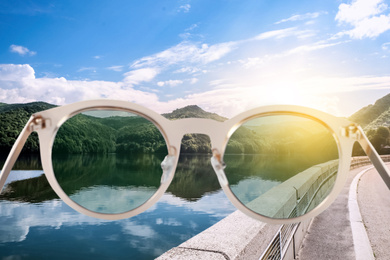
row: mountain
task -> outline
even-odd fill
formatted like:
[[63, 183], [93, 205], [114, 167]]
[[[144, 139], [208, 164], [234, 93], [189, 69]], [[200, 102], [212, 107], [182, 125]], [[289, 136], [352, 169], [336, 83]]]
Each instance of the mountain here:
[[[67, 153], [79, 153], [92, 152], [96, 153], [119, 152], [162, 152], [165, 148], [164, 139], [159, 131], [153, 124], [141, 117], [133, 116], [122, 117], [123, 115], [104, 117], [97, 115], [93, 116], [88, 113], [78, 115], [67, 121], [69, 124], [61, 127], [53, 147], [53, 151]], [[0, 103], [0, 154], [8, 154], [17, 137], [29, 118], [33, 113], [55, 107], [56, 106], [43, 102], [34, 102], [25, 104], [8, 104]], [[365, 130], [376, 129], [380, 126], [390, 126], [390, 94], [379, 99], [372, 105], [362, 108], [351, 116], [350, 120], [359, 123]], [[227, 148], [227, 152], [236, 153], [243, 153], [253, 151], [257, 147], [263, 147], [262, 149], [270, 150], [272, 145], [265, 140], [260, 140], [254, 133], [250, 126], [240, 129], [231, 139]], [[217, 114], [208, 112], [195, 105], [190, 105], [162, 115], [168, 119], [173, 120], [185, 118], [204, 118], [222, 121], [228, 120]], [[209, 136], [199, 134], [187, 134], [182, 138], [181, 153], [211, 153], [211, 147]], [[39, 143], [37, 135], [33, 133], [26, 143], [23, 152], [28, 153], [37, 153], [39, 149]], [[376, 133], [371, 133], [369, 138], [373, 139]]]
[[[57, 134], [53, 147], [53, 151], [57, 153], [111, 152], [115, 151], [126, 152], [162, 152], [165, 148], [164, 139], [156, 127], [148, 121], [140, 117], [132, 116], [112, 116], [103, 118], [99, 115], [90, 117], [89, 113], [77, 115], [67, 121], [60, 129]], [[8, 154], [17, 137], [32, 114], [41, 111], [55, 107], [54, 105], [42, 102], [35, 102], [23, 104], [0, 104], [0, 154]], [[211, 153], [211, 144], [208, 136], [196, 134], [188, 134], [183, 137], [181, 149], [182, 153]], [[214, 113], [207, 112], [195, 105], [191, 105], [183, 108], [177, 109], [170, 113], [162, 115], [171, 120], [183, 118], [207, 118], [222, 121], [227, 119]], [[37, 135], [34, 132], [27, 141], [23, 151], [25, 153], [37, 153], [39, 150], [39, 143]]]
[[193, 118], [204, 118], [211, 119], [222, 122], [226, 120], [227, 120], [227, 118], [217, 115], [219, 114], [207, 112], [202, 109], [196, 105], [190, 105], [183, 108], [177, 109], [170, 113], [165, 114], [161, 114], [168, 119], [172, 119]]
[[389, 94], [377, 100], [373, 105], [369, 105], [361, 109], [355, 113], [348, 119], [359, 124], [366, 130], [371, 129], [375, 129], [381, 126], [390, 126], [390, 94]]

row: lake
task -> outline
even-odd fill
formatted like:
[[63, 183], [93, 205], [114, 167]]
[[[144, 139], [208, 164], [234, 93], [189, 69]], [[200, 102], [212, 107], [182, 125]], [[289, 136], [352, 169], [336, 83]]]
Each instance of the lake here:
[[[174, 179], [168, 190], [158, 202], [145, 212], [132, 218], [116, 221], [109, 221], [92, 218], [76, 212], [61, 201], [51, 189], [45, 178], [38, 159], [30, 156], [19, 158], [6, 183], [12, 192], [3, 192], [0, 198], [0, 258], [7, 259], [85, 259], [152, 259], [160, 255], [206, 229], [236, 210], [222, 191], [210, 163], [210, 155], [199, 155], [182, 154]], [[64, 157], [52, 158], [57, 179], [73, 200], [101, 212], [112, 209], [103, 204], [89, 203], [92, 194], [99, 194], [110, 187], [120, 194], [127, 192], [141, 192], [143, 197], [145, 190], [153, 190], [156, 185], [154, 175], [161, 176], [161, 169], [145, 171], [144, 165], [159, 165], [162, 158], [157, 155], [138, 155], [130, 165], [138, 171], [132, 173], [132, 180], [126, 179], [125, 171], [129, 165], [123, 165], [123, 157], [113, 154], [76, 157]], [[287, 179], [302, 169], [302, 164], [298, 164], [296, 158], [274, 158], [262, 155], [229, 155], [224, 158], [228, 166], [226, 170], [233, 192], [246, 203]], [[108, 195], [108, 202], [115, 204], [114, 211], [125, 205], [115, 201]], [[132, 207], [139, 202], [129, 205]]]

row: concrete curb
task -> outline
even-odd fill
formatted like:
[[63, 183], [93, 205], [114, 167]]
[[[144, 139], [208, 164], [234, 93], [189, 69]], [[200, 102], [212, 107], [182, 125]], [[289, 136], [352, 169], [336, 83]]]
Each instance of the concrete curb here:
[[268, 225], [245, 215], [241, 211], [236, 211], [214, 225], [192, 238], [186, 241], [177, 247], [173, 248], [157, 258], [158, 260], [173, 259], [258, 259], [264, 251], [280, 227], [279, 225]]
[[369, 259], [375, 260], [372, 248], [364, 225], [360, 211], [357, 199], [357, 190], [360, 179], [365, 173], [373, 168], [373, 166], [358, 173], [353, 180], [350, 186], [349, 193], [348, 203], [349, 215], [350, 219], [353, 238], [353, 241], [356, 258], [358, 260], [371, 260]]

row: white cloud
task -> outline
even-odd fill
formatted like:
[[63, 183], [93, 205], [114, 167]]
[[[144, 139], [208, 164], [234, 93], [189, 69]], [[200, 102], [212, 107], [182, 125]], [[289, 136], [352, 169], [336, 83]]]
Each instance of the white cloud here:
[[345, 42], [332, 42], [321, 41], [311, 44], [299, 46], [290, 50], [286, 52], [285, 53], [286, 56], [291, 54], [295, 54], [305, 52], [313, 51], [330, 47], [338, 45]]
[[201, 45], [185, 41], [180, 43], [177, 45], [156, 54], [144, 57], [135, 61], [131, 66], [134, 68], [151, 67], [167, 67], [172, 65], [186, 62], [187, 63], [195, 63], [206, 64], [220, 59], [230, 52], [236, 47], [237, 43], [233, 42], [226, 42], [213, 45], [201, 44]]
[[[330, 77], [306, 74], [298, 77], [292, 72], [290, 76], [282, 70], [279, 74], [274, 77], [266, 75], [255, 77], [249, 77], [241, 70], [234, 74], [228, 74], [229, 78], [224, 77], [216, 78], [210, 82], [209, 90], [188, 95], [167, 101], [160, 101], [158, 96], [150, 90], [143, 91], [134, 89], [131, 84], [123, 82], [95, 81], [82, 81], [68, 80], [64, 78], [36, 78], [33, 68], [29, 65], [2, 64], [0, 68], [0, 102], [13, 103], [43, 101], [61, 105], [83, 100], [102, 98], [131, 101], [145, 106], [159, 113], [167, 112], [191, 104], [196, 104], [210, 111], [229, 117], [254, 107], [273, 104], [284, 103], [302, 105], [317, 108], [329, 112], [329, 99], [323, 95], [333, 95], [337, 93], [390, 88], [390, 77], [376, 77], [372, 76], [360, 77]], [[147, 74], [148, 70], [139, 69], [146, 73], [134, 72], [128, 75], [132, 84], [153, 78], [153, 73]], [[166, 86], [180, 82], [173, 81], [160, 81]], [[197, 78], [183, 80], [182, 82], [197, 83]]]
[[368, 37], [369, 38], [374, 38], [387, 31], [390, 30], [390, 15], [379, 15], [381, 16], [376, 16], [371, 18], [367, 18], [361, 21], [356, 25], [354, 29], [351, 30], [346, 33], [347, 34], [352, 38], [356, 39], [360, 39]]
[[114, 71], [119, 72], [123, 70], [123, 66], [117, 65], [119, 66], [111, 66], [106, 68], [106, 69]]
[[249, 40], [257, 40], [278, 39], [282, 39], [288, 37], [294, 36], [298, 38], [306, 38], [315, 35], [314, 31], [310, 30], [300, 30], [299, 31], [297, 27], [292, 27], [288, 28], [264, 32], [258, 35], [251, 39]]
[[95, 59], [100, 59], [104, 56], [97, 55], [92, 57]]
[[356, 0], [349, 4], [340, 4], [338, 13], [334, 19], [339, 22], [340, 25], [344, 24], [354, 27], [350, 30], [344, 31], [339, 35], [348, 35], [352, 38], [356, 39], [369, 38], [374, 38], [378, 36], [388, 30], [390, 30], [390, 14], [381, 14], [388, 10], [388, 5], [382, 0]]
[[299, 14], [291, 16], [291, 17], [284, 19], [281, 20], [275, 23], [276, 24], [278, 24], [286, 22], [301, 21], [301, 20], [314, 19], [318, 17], [323, 13], [327, 13], [325, 12], [314, 12], [312, 13], [308, 13], [299, 15]]
[[[44, 101], [55, 104], [61, 105], [83, 100], [105, 98], [131, 101], [149, 106], [158, 101], [156, 94], [133, 89], [129, 82], [89, 81], [84, 81], [68, 80], [64, 78], [36, 78], [34, 70], [31, 66], [26, 64], [22, 65], [6, 64], [0, 65], [0, 102], [11, 103], [20, 103], [36, 101]], [[128, 75], [130, 82], [135, 83], [148, 78], [139, 75], [143, 73]]]
[[387, 9], [387, 5], [383, 3], [383, 0], [354, 0], [351, 4], [347, 4], [343, 3], [339, 5], [339, 10], [335, 18], [337, 21], [351, 24], [355, 24], [364, 19], [381, 13]]
[[202, 70], [196, 67], [183, 67], [179, 69], [174, 71], [174, 73], [189, 73], [191, 74], [196, 73]]
[[184, 4], [185, 5], [182, 5], [179, 7], [179, 11], [182, 11], [186, 13], [190, 11], [191, 5], [189, 4]]
[[192, 24], [191, 26], [185, 29], [186, 32], [194, 30], [196, 28], [198, 28], [198, 24]]
[[191, 78], [190, 80], [190, 84], [194, 84], [198, 82], [200, 80], [197, 78]]
[[35, 72], [33, 68], [30, 65], [26, 64], [0, 64], [0, 81], [6, 82], [7, 81], [12, 81], [12, 82], [31, 79], [35, 79]]
[[295, 27], [291, 27], [291, 28], [282, 29], [278, 30], [275, 30], [264, 32], [255, 37], [254, 39], [259, 40], [263, 40], [272, 38], [281, 39], [279, 38], [284, 38], [291, 35], [296, 29]]
[[32, 56], [37, 54], [36, 53], [35, 51], [30, 51], [27, 47], [16, 45], [15, 46], [14, 44], [10, 46], [10, 51], [14, 53], [17, 53], [23, 56], [26, 55]]
[[[347, 42], [345, 41], [332, 42], [328, 41], [320, 41], [308, 44], [300, 45], [291, 49], [283, 51], [279, 53], [271, 54], [267, 54], [261, 57], [257, 56], [258, 57], [248, 57], [243, 59], [239, 59], [236, 63], [240, 64], [243, 68], [248, 69], [261, 66], [262, 67], [266, 67], [264, 66], [270, 67], [271, 62], [278, 60], [280, 61], [287, 58], [288, 56], [307, 53], [335, 46]], [[276, 71], [280, 70], [275, 67], [271, 67]]]
[[188, 39], [193, 35], [190, 34], [192, 33], [187, 32], [179, 34], [179, 37], [183, 39], [183, 40], [187, 40]]
[[[251, 42], [264, 40], [281, 39], [288, 37], [294, 37], [297, 39], [307, 38], [316, 35], [316, 32], [312, 30], [301, 30], [296, 27], [281, 29], [264, 32], [254, 37], [242, 40], [235, 41], [223, 42], [211, 45], [204, 43], [197, 43], [189, 41], [183, 41], [174, 46], [152, 55], [141, 57], [133, 62], [130, 67], [135, 69], [148, 68], [159, 68], [160, 72], [168, 69], [174, 67], [173, 73], [181, 73], [194, 74], [199, 72], [207, 73], [211, 67], [214, 69], [222, 64], [218, 64], [212, 63], [222, 59], [235, 50], [240, 48], [243, 49], [242, 46]], [[194, 25], [190, 27], [195, 27]]]
[[123, 81], [131, 85], [137, 85], [142, 82], [148, 82], [154, 79], [155, 77], [159, 72], [159, 70], [155, 68], [149, 68], [143, 68], [130, 71], [124, 74], [125, 77]]
[[183, 81], [181, 80], [170, 80], [166, 81], [160, 81], [156, 84], [161, 87], [166, 86], [174, 87], [183, 83]]
[[390, 42], [386, 42], [388, 43], [383, 43], [381, 47], [383, 51], [384, 50], [390, 50]]
[[82, 67], [76, 72], [81, 72], [88, 71], [96, 73], [96, 67]]
[[182, 39], [186, 40], [193, 36], [193, 35], [194, 34], [190, 33], [198, 27], [198, 24], [194, 24], [184, 30], [184, 33], [179, 34], [179, 35]]

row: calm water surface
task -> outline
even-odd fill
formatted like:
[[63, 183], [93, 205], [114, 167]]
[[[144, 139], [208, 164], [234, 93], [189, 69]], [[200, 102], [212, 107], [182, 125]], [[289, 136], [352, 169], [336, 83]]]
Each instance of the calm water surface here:
[[[151, 208], [145, 212], [132, 218], [116, 221], [109, 221], [92, 218], [76, 212], [61, 201], [52, 191], [46, 180], [37, 160], [29, 158], [19, 159], [7, 181], [8, 187], [12, 186], [13, 192], [4, 194], [0, 197], [0, 259], [70, 259], [126, 259], [152, 259], [192, 237], [214, 224], [235, 210], [222, 191], [215, 175], [209, 162], [210, 155], [186, 155], [181, 157], [174, 180], [168, 192]], [[100, 158], [101, 162], [107, 164], [107, 160]]]
[[[235, 210], [222, 191], [210, 163], [210, 155], [182, 155], [172, 184], [159, 202], [143, 213], [132, 218], [116, 221], [100, 220], [86, 216], [75, 211], [59, 200], [48, 184], [37, 160], [29, 158], [19, 159], [7, 181], [7, 187], [13, 191], [3, 193], [0, 197], [0, 259], [7, 259], [87, 259], [152, 259], [187, 240], [214, 224]], [[261, 156], [251, 156], [243, 159], [242, 155], [229, 155], [226, 171], [229, 176], [232, 189], [249, 199], [256, 197], [289, 177], [282, 175], [292, 166], [278, 159], [279, 163]], [[97, 182], [95, 178], [98, 174], [99, 169], [104, 170], [106, 175], [109, 168], [119, 173], [117, 177], [105, 181], [116, 187], [123, 186], [122, 159], [112, 155], [99, 157], [59, 159], [54, 167], [75, 175], [71, 178], [64, 177], [63, 182], [71, 197], [78, 198], [85, 188], [91, 186], [91, 181]], [[142, 161], [149, 165], [159, 160], [158, 156], [151, 155], [137, 159], [140, 163], [132, 180], [127, 180], [126, 187], [139, 187], [139, 182], [144, 180], [146, 186], [154, 187], [153, 173], [144, 174]], [[249, 171], [249, 168], [261, 168], [266, 174], [261, 179]], [[91, 178], [83, 176], [82, 166], [93, 171]], [[78, 182], [72, 185], [68, 182], [73, 178], [78, 178]], [[57, 179], [63, 178], [58, 174]]]

